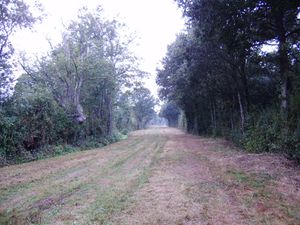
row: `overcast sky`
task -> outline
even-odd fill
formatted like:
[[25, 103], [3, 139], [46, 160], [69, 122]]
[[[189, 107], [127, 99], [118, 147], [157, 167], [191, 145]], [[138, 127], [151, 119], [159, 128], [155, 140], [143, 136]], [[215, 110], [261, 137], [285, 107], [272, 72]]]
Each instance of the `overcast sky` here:
[[[174, 0], [40, 0], [47, 16], [41, 24], [35, 26], [35, 32], [24, 31], [18, 32], [12, 40], [17, 52], [24, 51], [30, 55], [44, 53], [50, 49], [47, 40], [48, 37], [54, 42], [60, 41], [60, 35], [63, 28], [63, 24], [68, 24], [68, 22], [76, 17], [79, 8], [86, 6], [92, 10], [98, 5], [102, 5], [106, 18], [117, 18], [123, 22], [128, 26], [130, 32], [134, 32], [138, 38], [136, 39], [137, 44], [133, 50], [138, 57], [142, 58], [141, 65], [141, 69], [152, 74], [150, 79], [146, 81], [146, 86], [156, 95], [155, 75], [156, 69], [159, 63], [166, 53], [167, 45], [174, 41], [177, 33], [184, 29], [184, 22], [182, 18], [181, 13]], [[32, 4], [33, 0], [25, 0], [25, 2]]]

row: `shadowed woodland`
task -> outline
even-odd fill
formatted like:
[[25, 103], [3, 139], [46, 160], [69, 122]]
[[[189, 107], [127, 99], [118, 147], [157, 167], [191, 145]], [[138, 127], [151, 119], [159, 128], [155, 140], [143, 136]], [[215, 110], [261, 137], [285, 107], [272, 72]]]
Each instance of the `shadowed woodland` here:
[[[174, 114], [180, 116], [179, 109], [182, 113], [180, 125], [186, 128], [188, 132], [203, 135], [223, 136], [252, 152], [281, 152], [297, 160], [300, 159], [299, 139], [300, 135], [299, 81], [300, 61], [300, 1], [268, 0], [239, 0], [235, 1], [227, 0], [223, 1], [201, 0], [176, 0], [182, 10], [187, 21], [187, 31], [178, 35], [176, 41], [169, 46], [168, 52], [163, 61], [163, 67], [158, 70], [157, 83], [161, 86], [160, 97], [168, 101], [163, 110], [162, 115], [168, 115], [169, 123], [174, 125]], [[177, 109], [173, 107], [177, 104]]]
[[[300, 151], [300, 2], [281, 0], [176, 0], [186, 21], [186, 28], [169, 47], [157, 71], [156, 81], [159, 86], [160, 103], [144, 85], [144, 79], [150, 75], [140, 69], [139, 60], [131, 51], [136, 38], [127, 32], [127, 27], [119, 21], [105, 18], [101, 7], [91, 10], [82, 7], [75, 19], [65, 26], [60, 42], [56, 44], [49, 41], [50, 50], [46, 54], [32, 58], [25, 55], [16, 56], [11, 38], [19, 29], [32, 29], [36, 24], [45, 19], [41, 5], [37, 4], [34, 10], [22, 0], [0, 0], [0, 225], [45, 224], [141, 224], [154, 225], [163, 224], [186, 225], [300, 225], [300, 177], [299, 173]], [[23, 72], [16, 78], [17, 71]]]

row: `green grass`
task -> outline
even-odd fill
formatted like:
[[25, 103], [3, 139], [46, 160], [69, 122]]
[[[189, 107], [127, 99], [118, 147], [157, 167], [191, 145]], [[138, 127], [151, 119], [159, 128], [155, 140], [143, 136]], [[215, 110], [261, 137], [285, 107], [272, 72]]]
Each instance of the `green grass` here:
[[271, 180], [272, 179], [270, 175], [266, 174], [248, 174], [242, 171], [227, 170], [227, 174], [233, 178], [234, 184], [246, 186], [255, 189], [263, 189]]
[[[95, 201], [92, 205], [87, 212], [89, 220], [93, 223], [102, 224], [111, 224], [111, 218], [115, 215], [121, 212], [127, 208], [129, 204], [134, 202], [134, 199], [132, 199], [133, 194], [144, 184], [148, 182], [151, 175], [151, 169], [159, 160], [163, 145], [166, 141], [166, 138], [157, 142], [154, 149], [155, 153], [152, 157], [149, 165], [143, 167], [143, 168], [136, 178], [132, 180], [126, 185], [126, 178], [121, 176], [122, 177], [117, 177], [117, 181], [124, 183], [124, 186], [121, 188], [116, 187], [111, 187], [102, 191], [98, 192], [98, 194]], [[129, 154], [129, 156], [113, 164], [116, 170], [119, 170], [121, 165], [123, 164], [133, 156]]]

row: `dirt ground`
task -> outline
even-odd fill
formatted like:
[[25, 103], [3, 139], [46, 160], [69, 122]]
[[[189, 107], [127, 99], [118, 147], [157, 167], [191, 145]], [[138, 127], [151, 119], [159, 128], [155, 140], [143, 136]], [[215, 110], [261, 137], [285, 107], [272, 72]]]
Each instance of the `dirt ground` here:
[[228, 142], [222, 139], [203, 138], [185, 134], [177, 129], [157, 127], [150, 129], [131, 133], [128, 139], [102, 148], [19, 165], [5, 167], [0, 169], [0, 224], [121, 224], [153, 224], [179, 225], [188, 224], [211, 225], [254, 225], [258, 224], [271, 225], [300, 225], [300, 169], [282, 156], [269, 154], [250, 154], [236, 148]]

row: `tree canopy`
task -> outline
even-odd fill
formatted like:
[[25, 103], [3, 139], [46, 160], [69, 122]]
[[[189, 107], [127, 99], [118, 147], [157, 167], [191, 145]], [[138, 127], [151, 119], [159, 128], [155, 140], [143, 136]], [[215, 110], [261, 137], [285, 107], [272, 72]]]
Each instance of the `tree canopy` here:
[[29, 5], [20, 0], [1, 0], [0, 3], [0, 100], [6, 98], [10, 88], [11, 88], [11, 84], [14, 80], [12, 73], [13, 66], [11, 60], [14, 50], [10, 40], [11, 37], [17, 29], [30, 28], [42, 17], [37, 17], [33, 15], [30, 9]]
[[140, 70], [136, 58], [130, 50], [130, 46], [133, 41], [132, 35], [124, 34], [124, 24], [114, 20], [110, 20], [103, 17], [103, 9], [99, 7], [94, 10], [83, 8], [78, 12], [78, 17], [70, 22], [62, 34], [62, 41], [56, 45], [50, 44], [51, 50], [45, 55], [33, 60], [23, 59], [21, 64], [25, 72], [18, 80], [12, 97], [2, 103], [0, 114], [2, 119], [0, 145], [0, 155], [7, 159], [16, 158], [23, 154], [27, 155], [30, 151], [30, 157], [37, 157], [37, 154], [45, 152], [52, 148], [55, 154], [55, 147], [46, 147], [59, 145], [82, 146], [97, 146], [115, 141], [131, 130], [144, 128], [155, 114], [154, 110], [155, 100], [150, 91], [142, 86], [142, 78], [147, 74]]
[[[297, 132], [300, 123], [297, 103], [299, 94], [298, 90], [299, 70], [300, 1], [260, 0], [255, 1], [241, 0], [236, 1], [230, 0], [176, 0], [187, 20], [187, 32], [178, 35], [176, 41], [169, 46], [167, 54], [163, 61], [163, 68], [158, 71], [157, 82], [161, 87], [160, 92], [160, 98], [175, 102], [183, 111], [187, 120], [187, 130], [194, 133], [205, 134], [224, 135], [254, 151], [268, 150], [267, 151], [283, 149], [291, 155], [299, 157], [299, 152], [296, 148], [299, 136]], [[266, 45], [273, 46], [273, 51], [269, 52], [263, 51]]]

